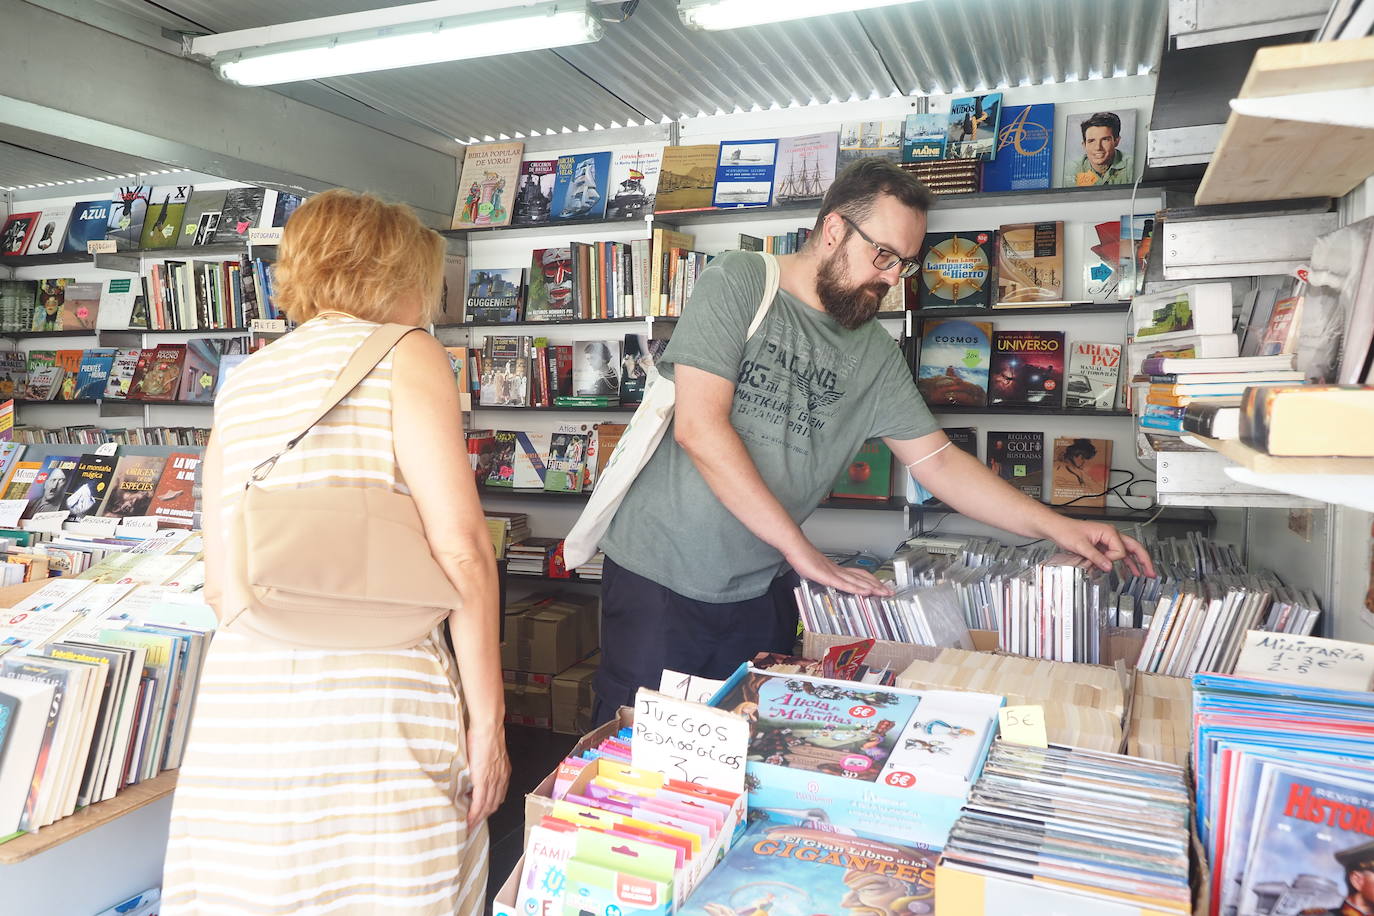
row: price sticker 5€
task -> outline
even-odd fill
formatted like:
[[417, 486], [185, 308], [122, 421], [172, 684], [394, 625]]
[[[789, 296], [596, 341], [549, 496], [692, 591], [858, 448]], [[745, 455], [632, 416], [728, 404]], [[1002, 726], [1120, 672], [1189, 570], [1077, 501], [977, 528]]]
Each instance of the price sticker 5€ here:
[[1043, 748], [1048, 744], [1043, 707], [1038, 705], [1002, 707], [999, 711], [999, 722], [1002, 739], [1014, 743]]

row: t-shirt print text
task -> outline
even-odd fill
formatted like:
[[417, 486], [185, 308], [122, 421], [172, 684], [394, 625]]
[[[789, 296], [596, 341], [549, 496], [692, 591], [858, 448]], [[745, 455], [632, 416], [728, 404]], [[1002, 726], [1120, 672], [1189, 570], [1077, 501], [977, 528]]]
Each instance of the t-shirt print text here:
[[811, 339], [784, 317], [769, 324], [766, 337], [756, 359], [747, 359], [742, 362], [737, 380], [734, 413], [738, 418], [756, 418], [772, 425], [787, 425], [788, 431], [806, 437], [823, 429], [845, 396], [844, 383], [857, 366], [857, 357], [842, 353], [831, 344]]

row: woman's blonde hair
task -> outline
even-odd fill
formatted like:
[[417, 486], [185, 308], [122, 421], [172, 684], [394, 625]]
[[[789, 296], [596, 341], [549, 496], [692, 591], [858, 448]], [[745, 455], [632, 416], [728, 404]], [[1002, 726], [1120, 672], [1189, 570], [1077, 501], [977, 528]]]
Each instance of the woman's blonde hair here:
[[421, 302], [421, 324], [431, 322], [442, 294], [445, 241], [437, 232], [424, 226], [408, 205], [386, 203], [374, 195], [335, 188], [308, 199], [293, 213], [287, 223], [272, 274], [276, 304], [293, 322], [303, 322], [323, 311], [337, 309], [381, 324], [395, 319], [398, 310]]

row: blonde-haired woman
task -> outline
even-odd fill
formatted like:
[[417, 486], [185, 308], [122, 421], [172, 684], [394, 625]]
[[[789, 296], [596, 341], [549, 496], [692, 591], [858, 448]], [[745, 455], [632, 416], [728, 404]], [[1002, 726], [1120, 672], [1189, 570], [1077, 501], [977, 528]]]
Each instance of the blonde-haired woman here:
[[[413, 331], [275, 466], [263, 487], [377, 486], [413, 495], [432, 553], [462, 599], [447, 621], [455, 654], [438, 628], [414, 648], [394, 650], [317, 650], [279, 646], [228, 626], [212, 642], [175, 798], [164, 880], [163, 913], [184, 914], [331, 914], [479, 914], [484, 904], [487, 867], [486, 818], [504, 798], [509, 771], [502, 724], [504, 713], [498, 649], [498, 589], [494, 557], [464, 446], [458, 398], [447, 354], [431, 335]], [[426, 324], [437, 304], [442, 282], [443, 240], [405, 207], [336, 189], [310, 199], [293, 214], [284, 234], [274, 275], [281, 307], [300, 327], [240, 364], [219, 394], [203, 471], [207, 600], [218, 610], [225, 577], [225, 536], [249, 473], [303, 427], [349, 358], [380, 323]]]

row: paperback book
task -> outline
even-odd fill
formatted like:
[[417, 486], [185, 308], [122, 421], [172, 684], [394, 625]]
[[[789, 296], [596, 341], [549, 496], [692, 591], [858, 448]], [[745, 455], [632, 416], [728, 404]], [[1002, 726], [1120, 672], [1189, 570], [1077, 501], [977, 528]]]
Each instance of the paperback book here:
[[1008, 106], [1003, 109], [995, 156], [983, 165], [982, 190], [986, 192], [1043, 189], [1051, 187], [1054, 129], [1054, 104]]
[[67, 226], [72, 210], [68, 205], [55, 206], [42, 209], [32, 238], [29, 243], [26, 255], [45, 255], [58, 254], [63, 250]]
[[969, 232], [930, 232], [926, 234], [921, 255], [921, 270], [910, 282], [916, 284], [915, 297], [920, 308], [961, 307], [988, 307], [992, 301], [992, 265], [995, 260], [996, 231], [975, 231]]
[[1106, 503], [1106, 491], [1109, 484], [1113, 441], [1105, 439], [1058, 437], [1054, 443], [1051, 503], [1055, 505], [1073, 505], [1077, 507], [1104, 507]]
[[1002, 97], [1001, 93], [991, 93], [985, 95], [957, 98], [952, 101], [948, 120], [946, 157], [956, 159], [993, 160], [998, 154], [998, 143]]
[[576, 318], [573, 302], [574, 265], [571, 247], [537, 249], [533, 251], [525, 311], [525, 320], [531, 322]]
[[469, 145], [465, 151], [458, 186], [459, 192], [451, 229], [506, 226], [510, 224], [512, 216], [511, 207], [519, 174], [524, 146], [522, 141]]
[[538, 225], [551, 221], [551, 207], [557, 159], [526, 159], [521, 162], [518, 189], [515, 196], [512, 224], [519, 226]]
[[1044, 434], [1038, 431], [998, 432], [990, 431], [987, 435], [987, 464], [992, 471], [1033, 499], [1043, 502]]
[[528, 407], [530, 394], [529, 375], [531, 351], [531, 341], [529, 337], [505, 336], [490, 336], [485, 339], [480, 384], [479, 406], [488, 407]]
[[1085, 226], [1084, 259], [1083, 271], [1085, 298], [1094, 303], [1116, 302], [1118, 298], [1118, 284], [1121, 272], [1120, 253], [1120, 220], [1113, 220]]
[[662, 151], [659, 146], [649, 147], [630, 147], [613, 150], [609, 180], [610, 196], [606, 209], [607, 219], [641, 219], [653, 213], [655, 208], [655, 197], [660, 176]]
[[1108, 109], [1095, 107], [1064, 111], [1060, 139], [1061, 187], [1085, 187], [1109, 185], [1131, 185], [1134, 181], [1136, 109], [1124, 108]]
[[554, 220], [582, 220], [603, 218], [606, 214], [610, 168], [611, 153], [607, 151], [560, 156], [557, 161], [551, 213]]
[[1116, 406], [1122, 346], [1118, 344], [1081, 342], [1071, 345], [1065, 389], [1065, 407], [1077, 409], [1110, 410]]
[[112, 199], [106, 238], [115, 240], [121, 250], [136, 248], [140, 240], [151, 188], [147, 186], [121, 186], [116, 194]]
[[159, 186], [153, 188], [150, 194], [148, 210], [139, 246], [144, 249], [171, 248], [176, 246], [182, 229], [185, 213], [193, 188], [189, 186]]
[[0, 255], [9, 256], [23, 255], [33, 235], [41, 213], [36, 212], [13, 213], [8, 216], [0, 232]]
[[579, 341], [574, 344], [572, 379], [574, 395], [582, 397], [618, 397], [620, 388], [621, 376], [621, 341], [596, 340], [592, 341]]
[[67, 253], [86, 253], [88, 242], [105, 239], [109, 220], [111, 200], [102, 200], [77, 202], [73, 207], [63, 251]]
[[716, 144], [664, 147], [659, 183], [655, 200], [655, 212], [670, 212], [711, 208], [719, 148]]
[[556, 492], [581, 492], [582, 483], [588, 438], [588, 433], [580, 431], [556, 431], [550, 440], [544, 485], [545, 490]]
[[1018, 306], [1062, 302], [1064, 298], [1064, 223], [1059, 221], [1001, 226], [998, 232], [997, 287], [997, 304]]
[[774, 181], [773, 201], [776, 205], [820, 200], [832, 184], [836, 176], [838, 132], [830, 132], [783, 138], [778, 141], [777, 164]]
[[524, 284], [524, 268], [484, 268], [469, 270], [466, 303], [467, 321], [485, 323], [514, 323], [521, 320], [522, 295]]
[[[229, 189], [225, 195], [225, 202], [217, 220], [210, 241], [216, 244], [231, 242], [246, 242], [250, 229], [259, 225], [267, 193], [265, 189], [257, 187], [240, 187]], [[203, 244], [198, 239], [196, 244]]]
[[746, 141], [725, 141], [721, 142], [715, 180], [715, 189], [712, 204], [718, 208], [731, 208], [768, 205], [772, 198], [775, 168], [778, 149], [778, 140], [750, 140]]
[[920, 361], [917, 374], [917, 387], [927, 404], [972, 407], [986, 407], [993, 331], [991, 323], [956, 319], [926, 322], [920, 350]]
[[994, 405], [1058, 407], [1062, 402], [1065, 365], [1065, 333], [1057, 331], [1006, 331], [994, 333], [990, 367], [990, 403]]
[[837, 172], [842, 172], [856, 161], [867, 158], [884, 158], [895, 163], [902, 159], [904, 121], [900, 120], [886, 121], [860, 121], [843, 123], [840, 129], [837, 162]]
[[919, 113], [906, 115], [903, 132], [902, 163], [910, 163], [944, 159], [945, 150], [947, 127], [947, 116], [942, 113]]
[[102, 299], [102, 286], [99, 282], [79, 283], [74, 282], [67, 285], [64, 292], [62, 307], [58, 323], [58, 329], [65, 331], [95, 330]]
[[883, 501], [891, 497], [891, 480], [893, 460], [892, 452], [881, 439], [868, 439], [860, 448], [853, 459], [835, 479], [830, 494], [831, 498], [859, 499]]

